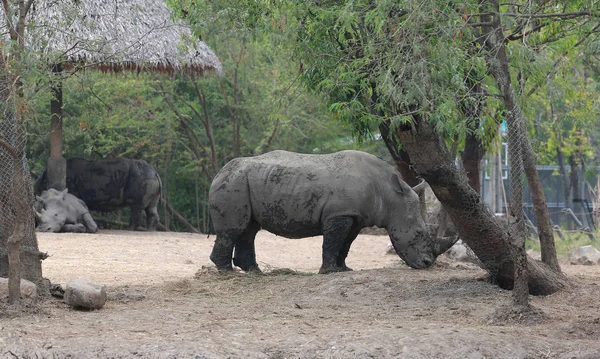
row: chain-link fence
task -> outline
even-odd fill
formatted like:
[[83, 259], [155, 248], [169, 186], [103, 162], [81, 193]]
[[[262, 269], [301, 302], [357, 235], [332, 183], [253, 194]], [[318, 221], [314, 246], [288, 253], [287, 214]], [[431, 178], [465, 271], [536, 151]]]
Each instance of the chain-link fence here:
[[25, 148], [26, 131], [24, 126], [18, 123], [14, 114], [14, 104], [8, 101], [3, 104], [3, 109], [0, 120], [0, 277], [8, 277], [8, 241], [18, 224], [23, 231], [19, 234], [23, 237], [21, 243], [21, 273], [22, 277], [38, 282], [41, 278], [41, 267], [40, 260], [43, 256], [39, 252], [34, 230], [33, 207], [33, 199], [30, 174], [25, 154]]
[[515, 277], [515, 282], [513, 290], [513, 297], [515, 304], [524, 305], [528, 305], [527, 260], [525, 250], [526, 231], [524, 215], [522, 210], [524, 183], [525, 177], [525, 162], [530, 154], [526, 152], [526, 148], [529, 144], [525, 129], [524, 118], [517, 107], [507, 113], [506, 119], [508, 124], [508, 155], [511, 168], [509, 185], [510, 195], [507, 200], [509, 210], [508, 214], [509, 230], [510, 235], [509, 240], [514, 263]]

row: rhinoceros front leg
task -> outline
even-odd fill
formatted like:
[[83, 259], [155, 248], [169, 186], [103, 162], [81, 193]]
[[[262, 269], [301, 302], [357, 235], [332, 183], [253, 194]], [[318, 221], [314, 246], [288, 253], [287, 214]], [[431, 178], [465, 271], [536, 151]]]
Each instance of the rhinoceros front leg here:
[[210, 257], [211, 261], [215, 264], [219, 272], [229, 272], [233, 271], [232, 262], [233, 252], [235, 240], [234, 241], [235, 236], [217, 235]]
[[319, 271], [321, 274], [333, 272], [347, 271], [352, 270], [345, 265], [345, 260], [352, 242], [356, 237], [356, 235], [352, 238], [354, 231], [354, 219], [350, 217], [336, 217], [325, 221], [323, 232], [322, 261], [322, 265]]
[[235, 249], [233, 260], [233, 264], [239, 267], [246, 272], [261, 272], [256, 261], [255, 246], [255, 238], [257, 233], [260, 229], [260, 225], [256, 222], [252, 222], [246, 230], [237, 240], [234, 245]]
[[86, 228], [83, 224], [79, 223], [75, 224], [66, 224], [61, 228], [61, 232], [68, 233], [86, 233]]
[[354, 224], [352, 228], [344, 241], [342, 248], [338, 257], [337, 263], [337, 267], [342, 269], [344, 271], [352, 271], [352, 269], [346, 266], [345, 261], [349, 252], [350, 247], [353, 242], [357, 237], [360, 232], [361, 228]]

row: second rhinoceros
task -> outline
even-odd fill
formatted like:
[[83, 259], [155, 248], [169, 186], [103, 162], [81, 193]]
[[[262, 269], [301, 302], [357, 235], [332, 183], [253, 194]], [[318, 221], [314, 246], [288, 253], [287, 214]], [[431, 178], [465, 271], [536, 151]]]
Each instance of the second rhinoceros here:
[[319, 272], [324, 273], [350, 270], [345, 263], [350, 247], [362, 228], [376, 225], [387, 230], [397, 254], [412, 268], [425, 268], [431, 266], [439, 254], [451, 247], [455, 240], [434, 241], [420, 215], [420, 202], [416, 192], [423, 189], [423, 183], [413, 189], [400, 178], [397, 170], [384, 161], [372, 155], [358, 151], [345, 151], [325, 155], [301, 154], [282, 151], [274, 151], [256, 157], [236, 158], [225, 165], [212, 182], [209, 194], [210, 214], [217, 237], [210, 257], [220, 272], [233, 270], [231, 262], [245, 271], [259, 271], [255, 253], [255, 235], [261, 228], [280, 236], [295, 238], [323, 235], [322, 264]]

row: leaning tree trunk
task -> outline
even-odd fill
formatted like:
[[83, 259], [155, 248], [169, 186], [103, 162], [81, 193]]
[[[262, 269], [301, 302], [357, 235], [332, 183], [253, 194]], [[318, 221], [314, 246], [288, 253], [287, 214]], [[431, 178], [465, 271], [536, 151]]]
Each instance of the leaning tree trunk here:
[[389, 123], [383, 122], [378, 126], [383, 139], [395, 163], [397, 168], [401, 174], [404, 181], [412, 187], [417, 186], [420, 182], [418, 176], [411, 163], [408, 155], [405, 150], [403, 150], [397, 140], [390, 131]]
[[[488, 271], [492, 279], [503, 288], [512, 289], [514, 284], [514, 264], [510, 254], [508, 233], [483, 202], [481, 198], [469, 184], [465, 175], [456, 168], [454, 161], [441, 135], [435, 132], [432, 123], [417, 117], [412, 125], [398, 127], [394, 132], [409, 155], [417, 173], [426, 180], [448, 213], [460, 236], [474, 252]], [[536, 295], [545, 295], [553, 293], [564, 287], [567, 282], [562, 276], [543, 264], [528, 258], [529, 278], [528, 284], [530, 293]]]
[[[418, 185], [421, 181], [413, 167], [411, 162], [410, 157], [406, 151], [402, 149], [395, 136], [391, 135], [389, 123], [385, 122], [381, 122], [379, 126], [380, 132], [385, 143], [404, 181], [412, 187]], [[424, 191], [418, 193], [421, 206], [421, 217], [425, 220], [427, 220], [427, 205]]]

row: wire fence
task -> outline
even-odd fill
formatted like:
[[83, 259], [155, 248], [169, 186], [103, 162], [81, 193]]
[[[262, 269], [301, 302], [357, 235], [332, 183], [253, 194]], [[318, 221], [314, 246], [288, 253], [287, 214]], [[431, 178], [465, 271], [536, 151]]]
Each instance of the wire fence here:
[[[4, 102], [0, 120], [0, 255], [0, 276], [5, 278], [8, 274], [8, 239], [12, 235], [17, 223], [22, 223], [24, 231], [24, 237], [21, 243], [22, 253], [27, 253], [35, 255], [38, 253], [37, 242], [35, 238], [34, 226], [32, 214], [33, 202], [30, 173], [25, 153], [26, 143], [26, 131], [24, 126], [18, 124], [12, 110], [14, 109], [10, 102]], [[17, 217], [19, 204], [25, 211], [21, 211], [21, 215]]]

